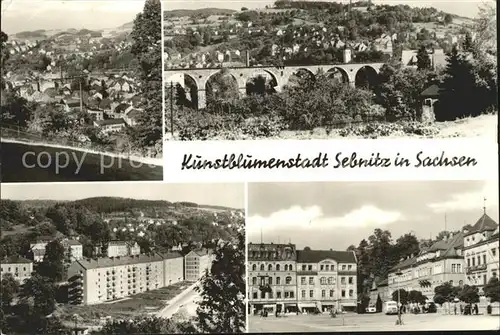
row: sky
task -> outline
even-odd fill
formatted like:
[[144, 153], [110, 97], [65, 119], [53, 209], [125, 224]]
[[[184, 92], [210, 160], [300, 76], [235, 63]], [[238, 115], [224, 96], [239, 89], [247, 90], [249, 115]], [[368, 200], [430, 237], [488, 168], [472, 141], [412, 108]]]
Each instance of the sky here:
[[262, 240], [265, 243], [295, 243], [300, 250], [308, 245], [311, 249], [344, 250], [352, 244], [357, 246], [363, 238], [368, 238], [377, 227], [391, 232], [393, 240], [406, 233], [411, 233], [420, 238], [435, 237], [441, 230], [458, 230], [466, 224], [474, 225], [482, 215], [484, 205], [488, 215], [498, 223], [498, 181], [489, 182], [473, 181], [420, 181], [416, 182], [373, 182], [273, 183], [249, 183], [248, 188], [248, 205], [247, 232], [249, 242], [258, 243]]
[[1, 26], [2, 30], [8, 34], [12, 34], [24, 31], [29, 31], [41, 29], [47, 30], [56, 29], [68, 29], [72, 28], [79, 29], [98, 29], [115, 28], [129, 22], [133, 21], [137, 14], [142, 11], [145, 0], [110, 0], [106, 1], [88, 0], [79, 1], [73, 0], [68, 1], [48, 0], [2, 0], [2, 21]]
[[205, 205], [211, 205], [224, 206], [241, 210], [245, 207], [244, 184], [228, 184], [222, 183], [212, 184], [208, 183], [196, 184], [168, 184], [160, 182], [135, 182], [131, 183], [123, 182], [118, 183], [112, 182], [101, 183], [93, 182], [91, 183], [55, 183], [47, 184], [43, 183], [31, 184], [4, 184], [0, 185], [2, 199], [21, 200], [76, 200], [91, 197], [101, 197], [105, 196], [155, 200], [165, 200], [173, 202], [187, 201]]
[[[493, 0], [444, 0], [432, 1], [428, 0], [424, 1], [420, 0], [373, 0], [373, 4], [407, 4], [411, 6], [422, 7], [434, 7], [440, 10], [454, 14], [467, 17], [475, 17], [478, 12], [478, 5], [485, 2], [497, 3]], [[248, 0], [244, 1], [224, 0], [209, 1], [207, 0], [191, 0], [187, 1], [183, 0], [169, 0], [164, 2], [164, 10], [181, 9], [216, 8], [224, 8], [236, 10], [240, 10], [242, 6], [251, 9], [258, 8], [262, 8], [267, 5], [272, 6], [276, 0]], [[334, 2], [341, 2], [348, 3], [348, 0], [334, 0]], [[321, 0], [325, 1], [329, 0]]]

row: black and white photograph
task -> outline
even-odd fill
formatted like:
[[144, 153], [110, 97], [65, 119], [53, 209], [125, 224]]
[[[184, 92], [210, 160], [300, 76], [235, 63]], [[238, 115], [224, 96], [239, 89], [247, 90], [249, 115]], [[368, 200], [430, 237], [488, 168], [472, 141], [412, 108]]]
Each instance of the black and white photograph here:
[[244, 184], [167, 184], [155, 182], [129, 183], [113, 183], [1, 184], [0, 214], [2, 237], [0, 241], [1, 283], [2, 289], [0, 334], [97, 334], [152, 334], [245, 333], [246, 320], [245, 305], [245, 201]]
[[165, 108], [166, 140], [330, 139], [335, 138], [416, 138], [485, 137], [497, 141], [497, 68], [496, 1], [429, 1], [408, 0], [400, 1], [369, 0], [307, 1], [282, 0], [272, 1], [173, 1], [167, 1], [163, 12]]
[[442, 330], [463, 331], [500, 329], [499, 236], [498, 180], [492, 181], [439, 181], [284, 183], [249, 183], [247, 215], [248, 255], [247, 281], [249, 332], [256, 333], [299, 332], [329, 332], [396, 331], [400, 332]]
[[2, 0], [1, 47], [1, 146], [2, 182], [110, 181], [115, 180], [163, 180], [162, 140], [163, 132], [162, 118], [161, 3], [157, 0], [93, 1], [27, 0]]

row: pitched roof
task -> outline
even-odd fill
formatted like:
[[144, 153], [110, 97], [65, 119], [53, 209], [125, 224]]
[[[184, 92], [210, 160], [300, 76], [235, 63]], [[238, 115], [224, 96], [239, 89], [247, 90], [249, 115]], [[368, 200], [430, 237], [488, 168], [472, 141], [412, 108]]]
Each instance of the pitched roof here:
[[345, 251], [323, 250], [298, 250], [297, 253], [297, 263], [317, 263], [323, 260], [327, 259], [331, 259], [335, 260], [340, 263], [356, 263], [356, 259], [354, 253], [350, 251]]
[[436, 84], [432, 84], [423, 91], [421, 92], [421, 96], [424, 97], [439, 97], [441, 93], [442, 89]]
[[490, 217], [485, 213], [484, 213], [475, 224], [474, 224], [469, 232], [464, 235], [466, 236], [471, 235], [477, 233], [481, 233], [485, 231], [495, 231], [498, 227], [498, 223], [497, 223]]
[[122, 118], [119, 118], [115, 119], [109, 119], [94, 121], [97, 125], [101, 126], [108, 125], [112, 125], [125, 124], [125, 122]]
[[77, 240], [71, 239], [66, 239], [68, 240], [63, 240], [63, 242], [61, 243], [68, 245], [79, 246], [83, 244]]
[[15, 255], [17, 256], [12, 256], [4, 258], [1, 262], [3, 264], [13, 264], [28, 263], [32, 263], [32, 261], [20, 256]]

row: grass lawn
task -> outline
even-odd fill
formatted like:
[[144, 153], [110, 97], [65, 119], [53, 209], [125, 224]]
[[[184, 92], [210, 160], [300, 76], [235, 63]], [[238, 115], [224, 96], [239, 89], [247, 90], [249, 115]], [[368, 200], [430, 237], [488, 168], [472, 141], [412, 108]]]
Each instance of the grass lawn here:
[[59, 306], [55, 314], [69, 325], [74, 326], [73, 314], [78, 314], [79, 318], [79, 323], [87, 325], [98, 325], [100, 322], [100, 318], [109, 316], [114, 319], [129, 319], [138, 316], [157, 311], [165, 306], [167, 302], [179, 294], [191, 284], [187, 282], [181, 282], [170, 286], [137, 294], [123, 299], [116, 302], [111, 302], [93, 305], [80, 306], [68, 305], [63, 305]]

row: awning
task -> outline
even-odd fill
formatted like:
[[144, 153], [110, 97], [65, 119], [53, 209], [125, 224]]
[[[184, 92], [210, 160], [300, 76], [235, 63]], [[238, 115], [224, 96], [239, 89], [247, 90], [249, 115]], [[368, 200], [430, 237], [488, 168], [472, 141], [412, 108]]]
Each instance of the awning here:
[[341, 306], [351, 307], [355, 307], [356, 305], [356, 303], [351, 303], [348, 302], [344, 303], [340, 303]]
[[300, 303], [298, 304], [299, 308], [312, 308], [317, 307], [317, 304], [315, 303]]
[[297, 306], [297, 303], [284, 303], [284, 306]]
[[273, 308], [277, 305], [273, 304], [266, 304], [262, 306], [265, 308]]

